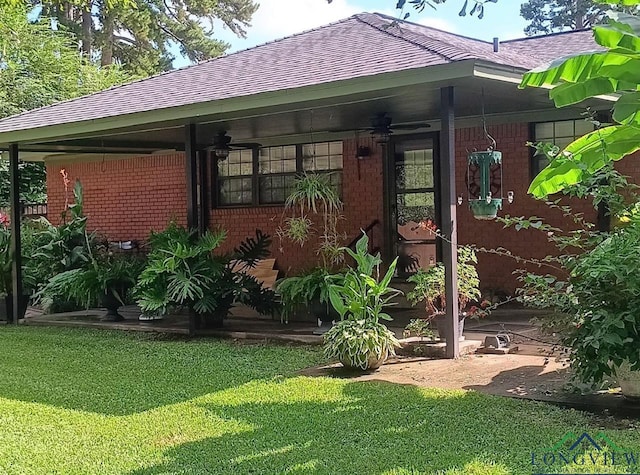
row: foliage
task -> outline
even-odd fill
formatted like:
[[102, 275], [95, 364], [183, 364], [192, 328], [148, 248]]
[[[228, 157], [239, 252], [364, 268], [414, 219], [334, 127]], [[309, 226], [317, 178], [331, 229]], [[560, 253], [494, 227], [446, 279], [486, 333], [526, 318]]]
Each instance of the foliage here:
[[403, 334], [404, 337], [415, 336], [423, 338], [427, 338], [431, 339], [435, 337], [435, 334], [432, 329], [429, 320], [425, 319], [411, 319], [409, 323], [405, 327]]
[[329, 296], [331, 304], [340, 315], [342, 319], [359, 320], [368, 320], [377, 322], [381, 319], [390, 321], [392, 317], [384, 312], [385, 308], [391, 305], [390, 301], [402, 292], [390, 287], [391, 280], [394, 274], [397, 263], [397, 257], [391, 264], [382, 278], [380, 278], [380, 266], [382, 262], [380, 254], [372, 255], [368, 253], [368, 237], [364, 232], [362, 237], [357, 242], [355, 251], [348, 248], [342, 248], [356, 262], [356, 268], [349, 267], [344, 277], [329, 285]]
[[152, 315], [165, 315], [172, 306], [186, 307], [200, 315], [225, 318], [234, 302], [238, 302], [249, 305], [261, 313], [269, 313], [276, 308], [274, 291], [268, 289], [263, 289], [257, 279], [241, 271], [268, 255], [269, 237], [257, 231], [255, 239], [249, 238], [230, 255], [214, 255], [214, 251], [222, 244], [227, 234], [222, 230], [214, 232], [208, 231], [200, 237], [196, 232], [187, 230], [172, 222], [164, 231], [152, 234], [150, 238], [151, 248], [148, 259], [147, 265], [141, 274], [135, 291], [138, 303], [143, 312]]
[[309, 303], [316, 299], [325, 304], [329, 303], [329, 285], [333, 282], [337, 281], [343, 276], [340, 274], [331, 274], [325, 269], [321, 267], [317, 267], [306, 273], [299, 276], [294, 276], [282, 279], [277, 283], [276, 292], [280, 297], [282, 305], [282, 318], [286, 321], [297, 306]]
[[135, 284], [143, 266], [143, 261], [126, 255], [110, 255], [103, 250], [96, 255], [91, 255], [89, 262], [83, 267], [65, 271], [53, 276], [41, 291], [42, 299], [48, 302], [61, 298], [86, 309], [100, 306], [105, 296], [111, 292], [123, 306], [127, 303], [127, 293]]
[[[410, 13], [405, 13], [404, 9], [407, 4], [410, 4], [416, 11], [421, 12], [428, 6], [435, 10], [438, 5], [446, 3], [447, 0], [396, 0], [396, 8], [400, 13], [399, 15], [404, 21], [410, 17]], [[488, 3], [497, 3], [499, 0], [461, 0], [462, 6], [459, 15], [463, 17], [467, 15], [467, 13], [471, 16], [476, 15], [478, 19], [482, 19], [484, 16], [484, 6]], [[328, 3], [332, 3], [333, 0], [327, 0]]]
[[605, 5], [600, 5], [591, 0], [528, 0], [521, 5], [521, 16], [530, 22], [525, 31], [526, 35], [547, 34], [568, 30], [575, 30], [592, 27], [605, 21], [607, 17], [607, 10], [612, 7]]
[[296, 177], [293, 190], [287, 198], [285, 205], [285, 213], [293, 213], [288, 217], [283, 217], [283, 222], [277, 232], [280, 239], [287, 239], [302, 246], [310, 240], [314, 234], [314, 223], [309, 216], [313, 215], [315, 219], [320, 220], [321, 224], [317, 254], [321, 257], [323, 269], [328, 269], [343, 261], [343, 253], [340, 249], [340, 241], [345, 238], [338, 230], [338, 223], [342, 218], [343, 204], [336, 190], [332, 185], [327, 174], [317, 173], [306, 173]]
[[[577, 183], [600, 169], [609, 162], [618, 160], [640, 149], [640, 74], [637, 65], [640, 61], [640, 17], [621, 13], [610, 13], [610, 24], [597, 26], [593, 28], [595, 41], [606, 50], [558, 59], [544, 69], [531, 71], [524, 76], [520, 87], [551, 87], [550, 96], [558, 107], [575, 104], [594, 97], [614, 93], [618, 95], [613, 108], [613, 125], [601, 128], [577, 139], [566, 147], [533, 181], [528, 191], [538, 198], [560, 191], [566, 187]], [[595, 0], [599, 3], [612, 3], [628, 7], [640, 5], [640, 0], [620, 0], [616, 2]]]
[[[117, 64], [105, 69], [81, 58], [77, 53], [77, 44], [69, 33], [61, 29], [53, 29], [49, 21], [30, 22], [27, 17], [27, 10], [23, 2], [12, 4], [0, 1], [0, 96], [0, 118], [104, 89], [131, 79]], [[41, 202], [45, 200], [46, 187], [44, 165], [40, 163], [20, 163], [21, 188], [20, 199], [24, 202]], [[2, 160], [0, 164], [0, 207], [9, 206], [9, 184], [8, 161]]]
[[[496, 475], [532, 473], [531, 454], [552, 446], [568, 432], [597, 434], [602, 430], [603, 419], [587, 413], [519, 399], [490, 396], [474, 391], [431, 389], [372, 381], [358, 382], [348, 378], [320, 378], [299, 376], [302, 369], [323, 363], [319, 350], [306, 346], [243, 344], [213, 339], [166, 339], [134, 333], [20, 326], [0, 328], [0, 346], [4, 351], [0, 363], [0, 433], [1, 445], [0, 472], [11, 474], [62, 474], [237, 473], [281, 474], [293, 471], [318, 474], [391, 474]], [[604, 431], [619, 447], [637, 449], [640, 439], [637, 423], [618, 420]], [[561, 472], [566, 468], [558, 466], [547, 471]], [[595, 471], [614, 471], [610, 465]]]
[[[445, 294], [445, 269], [443, 263], [438, 263], [426, 270], [421, 269], [415, 274], [409, 277], [407, 281], [416, 285], [407, 295], [407, 299], [414, 305], [424, 300], [428, 319], [445, 314], [446, 305]], [[469, 302], [480, 299], [479, 280], [476, 268], [477, 258], [474, 250], [467, 246], [461, 246], [458, 250], [458, 306], [461, 317]], [[469, 317], [479, 317], [484, 315], [478, 312], [471, 312]]]
[[399, 344], [393, 333], [388, 330], [379, 320], [391, 320], [391, 316], [383, 311], [391, 304], [391, 300], [401, 292], [389, 286], [395, 271], [397, 259], [392, 262], [384, 276], [380, 278], [381, 259], [379, 254], [375, 255], [368, 254], [368, 236], [364, 233], [357, 243], [355, 252], [347, 247], [342, 249], [356, 262], [356, 268], [350, 267], [344, 276], [331, 282], [329, 286], [329, 296], [331, 304], [341, 317], [341, 321], [332, 327], [324, 336], [325, 354], [328, 358], [337, 358], [347, 366], [366, 370], [378, 360], [394, 354], [394, 350]]
[[200, 0], [165, 2], [150, 0], [111, 0], [106, 2], [101, 0], [66, 1], [52, 0], [28, 0], [31, 5], [41, 8], [40, 18], [55, 18], [57, 22], [73, 33], [85, 57], [99, 59], [102, 65], [122, 64], [126, 70], [144, 76], [171, 69], [174, 57], [172, 51], [174, 45], [178, 46], [181, 54], [193, 61], [200, 61], [221, 55], [230, 45], [212, 37], [217, 22], [240, 37], [245, 37], [245, 29], [259, 6], [251, 0]]
[[[501, 220], [507, 226], [514, 226], [518, 229], [533, 229], [542, 232], [558, 250], [557, 255], [548, 256], [538, 262], [539, 270], [535, 272], [521, 270], [519, 279], [522, 285], [518, 292], [518, 299], [528, 306], [553, 310], [552, 315], [540, 320], [544, 329], [559, 333], [562, 342], [569, 350], [568, 355], [577, 378], [583, 384], [598, 384], [614, 374], [616, 366], [626, 359], [638, 366], [640, 339], [637, 329], [640, 322], [636, 316], [640, 295], [640, 282], [636, 277], [639, 261], [638, 245], [640, 234], [640, 216], [636, 211], [640, 206], [637, 195], [630, 190], [626, 180], [609, 163], [586, 181], [563, 190], [564, 195], [591, 198], [597, 208], [602, 203], [606, 204], [619, 227], [611, 231], [598, 231], [592, 223], [587, 222], [582, 214], [574, 213], [570, 206], [563, 205], [560, 200], [548, 201], [547, 206], [562, 213], [565, 218], [571, 219], [573, 226], [567, 230], [551, 226], [538, 217], [524, 218], [505, 217]], [[625, 199], [632, 201], [631, 205], [625, 204]]]
[[325, 341], [324, 351], [327, 358], [336, 358], [347, 367], [365, 370], [369, 369], [380, 361], [386, 360], [388, 356], [395, 354], [395, 347], [401, 346], [394, 334], [384, 325], [374, 320], [364, 319], [347, 319], [339, 322], [326, 332], [324, 337]]

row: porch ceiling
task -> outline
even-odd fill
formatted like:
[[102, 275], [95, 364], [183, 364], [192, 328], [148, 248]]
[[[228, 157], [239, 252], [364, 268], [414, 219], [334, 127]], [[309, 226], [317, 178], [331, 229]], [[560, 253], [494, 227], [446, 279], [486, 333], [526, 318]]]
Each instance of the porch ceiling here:
[[[580, 116], [586, 105], [556, 110], [548, 97], [548, 91], [541, 89], [518, 90], [517, 85], [518, 70], [497, 78], [468, 75], [452, 79], [399, 86], [274, 106], [196, 116], [189, 118], [112, 129], [99, 132], [61, 136], [46, 140], [25, 140], [20, 143], [21, 150], [41, 153], [24, 156], [28, 160], [37, 160], [53, 154], [112, 153], [145, 154], [165, 150], [184, 150], [184, 126], [189, 123], [197, 123], [197, 148], [212, 146], [213, 136], [225, 129], [235, 142], [257, 142], [266, 146], [302, 141], [339, 139], [354, 136], [356, 129], [370, 126], [370, 117], [379, 112], [387, 112], [393, 119], [393, 124], [423, 124], [425, 130], [437, 131], [440, 127], [440, 88], [445, 85], [454, 85], [456, 91], [455, 104], [457, 127], [479, 126], [483, 107], [489, 124], [510, 121], [539, 121]], [[610, 104], [604, 100], [594, 100], [589, 105], [595, 108], [609, 108]]]

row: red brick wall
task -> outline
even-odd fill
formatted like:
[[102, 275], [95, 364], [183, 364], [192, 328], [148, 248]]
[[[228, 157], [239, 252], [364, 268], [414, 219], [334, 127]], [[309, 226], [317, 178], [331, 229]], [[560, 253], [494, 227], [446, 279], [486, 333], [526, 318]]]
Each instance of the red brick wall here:
[[[80, 179], [84, 190], [85, 213], [88, 217], [88, 228], [97, 230], [112, 240], [146, 239], [151, 229], [160, 230], [174, 217], [180, 224], [186, 224], [186, 187], [184, 157], [180, 154], [148, 156], [133, 159], [110, 159], [80, 163], [68, 163], [58, 161], [47, 164], [48, 214], [50, 220], [57, 224], [65, 204], [65, 194], [60, 170], [65, 169], [71, 182], [71, 188], [76, 179]], [[69, 192], [69, 202], [73, 201], [72, 188]]]
[[[459, 194], [464, 194], [464, 205], [458, 207], [458, 241], [463, 244], [472, 244], [489, 249], [504, 248], [521, 257], [538, 259], [555, 252], [555, 247], [549, 243], [545, 234], [536, 230], [525, 230], [517, 231], [513, 228], [504, 229], [499, 222], [478, 220], [474, 218], [468, 206], [465, 178], [468, 151], [486, 149], [488, 143], [481, 128], [456, 130], [456, 186]], [[527, 192], [531, 180], [530, 169], [530, 150], [525, 144], [529, 139], [529, 124], [505, 124], [488, 128], [488, 131], [495, 139], [503, 158], [503, 191], [505, 199], [508, 191], [513, 190], [516, 196], [512, 205], [505, 200], [499, 216], [508, 215], [518, 217], [540, 216], [545, 218], [545, 222], [565, 230], [571, 223], [562, 217], [561, 213], [550, 209], [543, 201], [532, 198]], [[480, 282], [483, 289], [501, 290], [511, 293], [515, 290], [516, 282], [513, 271], [523, 266], [511, 258], [487, 253], [478, 253]], [[575, 213], [584, 213], [588, 220], [595, 223], [596, 213], [589, 200], [564, 200], [563, 204], [570, 205]], [[550, 272], [549, 268], [531, 268], [537, 272]]]
[[[374, 246], [382, 247], [383, 198], [381, 149], [368, 137], [358, 141], [346, 140], [343, 144], [343, 185], [344, 219], [341, 224], [341, 231], [345, 233], [349, 241], [358, 235], [360, 229], [365, 227], [377, 219], [381, 224], [374, 229], [372, 240]], [[273, 236], [274, 243], [272, 248], [273, 256], [277, 258], [278, 268], [287, 273], [295, 273], [314, 266], [317, 262], [315, 239], [301, 246], [285, 241], [281, 243], [276, 234], [276, 230], [282, 221], [284, 209], [281, 205], [268, 207], [212, 210], [210, 217], [211, 227], [220, 226], [228, 231], [228, 238], [223, 249], [230, 250], [248, 235], [254, 235], [256, 228]], [[355, 157], [357, 144], [370, 147], [373, 155], [358, 162]], [[309, 216], [311, 220], [316, 222], [313, 216]]]
[[[172, 217], [182, 224], [186, 222], [186, 201], [184, 159], [181, 154], [77, 163], [51, 162], [47, 166], [50, 219], [55, 222], [63, 209], [64, 196], [59, 170], [65, 167], [71, 180], [80, 178], [85, 188], [85, 208], [90, 228], [97, 229], [112, 240], [145, 239], [151, 229], [162, 229]], [[505, 229], [496, 221], [480, 221], [473, 218], [468, 208], [465, 181], [467, 151], [486, 148], [487, 143], [481, 128], [456, 130], [456, 183], [458, 194], [464, 194], [465, 203], [458, 208], [459, 243], [471, 243], [488, 248], [505, 247], [518, 256], [540, 258], [555, 251], [540, 232]], [[358, 162], [355, 158], [357, 142], [351, 139], [344, 142], [343, 199], [345, 206], [342, 228], [350, 240], [357, 235], [359, 230], [378, 218], [382, 224], [374, 229], [373, 244], [382, 249], [383, 229], [383, 187], [381, 149], [367, 137], [359, 139], [359, 144], [371, 147], [373, 155]], [[551, 212], [543, 203], [528, 196], [530, 151], [524, 144], [530, 139], [528, 124], [505, 124], [488, 128], [503, 156], [503, 192], [514, 190], [516, 200], [510, 205], [505, 202], [501, 215], [524, 216], [544, 216], [552, 225], [567, 227], [559, 212]], [[283, 206], [268, 207], [212, 210], [210, 214], [211, 227], [221, 226], [229, 232], [224, 250], [230, 250], [258, 228], [274, 237], [273, 253], [281, 270], [291, 274], [318, 263], [313, 242], [302, 247], [286, 242], [281, 250], [275, 232], [282, 218]], [[479, 257], [482, 287], [513, 292], [515, 281], [512, 271], [519, 266], [509, 258], [481, 253]], [[640, 178], [640, 161], [630, 158], [619, 163], [619, 170]], [[584, 212], [590, 219], [595, 220], [595, 212], [587, 200], [573, 200], [572, 205], [576, 212]]]

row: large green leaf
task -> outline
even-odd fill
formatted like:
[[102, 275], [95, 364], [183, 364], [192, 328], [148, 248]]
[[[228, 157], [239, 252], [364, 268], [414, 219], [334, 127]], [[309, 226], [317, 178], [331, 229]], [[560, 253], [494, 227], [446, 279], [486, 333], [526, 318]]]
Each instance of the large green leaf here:
[[558, 192], [566, 187], [580, 182], [584, 177], [593, 173], [601, 168], [610, 161], [618, 160], [640, 149], [640, 127], [629, 125], [615, 125], [595, 131], [580, 138], [571, 143], [564, 151], [536, 176], [529, 188], [529, 193], [539, 198]]
[[630, 15], [618, 14], [616, 19], [619, 21], [611, 20], [608, 25], [597, 26], [593, 28], [594, 38], [598, 44], [608, 49], [612, 49], [621, 48], [629, 51], [640, 52], [640, 38], [637, 33], [640, 26], [640, 21], [636, 18]]
[[603, 94], [626, 90], [636, 90], [640, 77], [640, 55], [632, 55], [624, 53], [604, 52], [585, 54], [560, 59], [551, 64], [548, 69], [534, 70], [525, 74], [519, 88], [532, 87], [551, 87], [550, 96], [558, 107], [576, 103], [588, 98]]
[[617, 122], [623, 124], [640, 126], [640, 92], [633, 93], [627, 93], [622, 95], [615, 105], [613, 111], [613, 119]]

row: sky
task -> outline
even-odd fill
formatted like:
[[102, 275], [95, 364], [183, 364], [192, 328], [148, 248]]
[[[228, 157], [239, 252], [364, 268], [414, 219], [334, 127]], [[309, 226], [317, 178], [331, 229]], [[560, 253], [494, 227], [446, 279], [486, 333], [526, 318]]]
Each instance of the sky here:
[[[390, 15], [397, 16], [398, 12], [395, 8], [396, 0], [335, 0], [329, 5], [326, 0], [256, 0], [261, 5], [253, 18], [251, 27], [247, 31], [247, 37], [241, 40], [220, 24], [215, 25], [214, 36], [231, 44], [230, 52], [237, 51], [336, 21], [364, 11], [384, 13]], [[500, 0], [495, 4], [488, 4], [485, 8], [485, 17], [481, 21], [476, 17], [460, 17], [458, 13], [465, 0], [447, 0], [444, 5], [439, 5], [436, 11], [428, 7], [420, 14], [409, 6], [404, 9], [411, 14], [409, 20], [454, 33], [490, 41], [495, 37], [505, 40], [524, 36], [523, 30], [527, 22], [519, 16], [521, 0]], [[176, 66], [184, 65], [183, 61], [178, 60]]]

